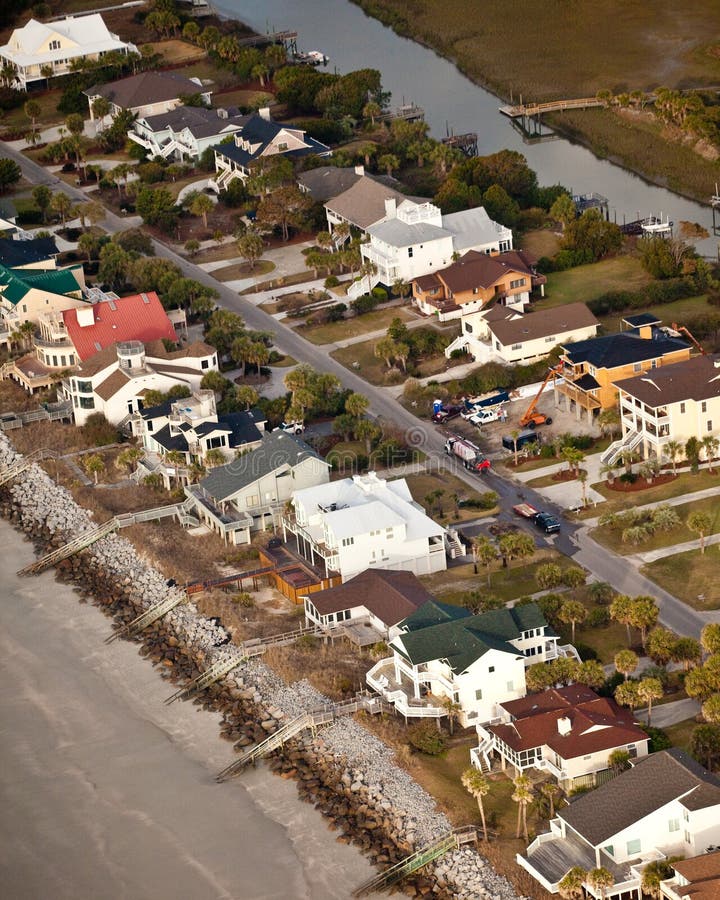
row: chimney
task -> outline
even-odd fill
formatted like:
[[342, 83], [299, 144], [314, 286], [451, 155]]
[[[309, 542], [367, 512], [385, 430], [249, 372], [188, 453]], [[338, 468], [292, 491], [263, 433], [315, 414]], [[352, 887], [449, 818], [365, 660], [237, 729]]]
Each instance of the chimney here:
[[387, 218], [392, 218], [396, 217], [397, 204], [395, 198], [386, 198], [385, 201], [385, 212]]
[[560, 717], [557, 721], [557, 725], [558, 731], [561, 736], [567, 736], [571, 731], [572, 727], [571, 720], [567, 717]]
[[360, 176], [364, 176], [365, 172], [364, 171], [364, 165], [360, 164], [362, 165], [356, 165], [354, 168], [355, 174], [359, 175]]
[[262, 118], [267, 121], [271, 121], [270, 111], [270, 107], [263, 107], [258, 110], [258, 115]]

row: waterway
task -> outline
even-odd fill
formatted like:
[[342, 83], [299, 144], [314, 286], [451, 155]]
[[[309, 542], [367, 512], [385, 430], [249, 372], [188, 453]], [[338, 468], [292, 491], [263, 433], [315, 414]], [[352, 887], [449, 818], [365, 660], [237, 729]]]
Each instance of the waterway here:
[[[330, 58], [328, 70], [342, 72], [367, 67], [381, 70], [384, 89], [391, 91], [393, 104], [413, 101], [425, 110], [425, 117], [435, 138], [444, 136], [448, 127], [456, 133], [477, 132], [479, 153], [486, 154], [506, 148], [522, 151], [543, 185], [562, 184], [576, 193], [596, 192], [608, 197], [611, 217], [620, 223], [649, 215], [663, 215], [676, 222], [684, 220], [701, 223], [711, 232], [712, 216], [709, 208], [653, 185], [606, 160], [597, 159], [588, 149], [564, 139], [532, 144], [525, 143], [508, 119], [498, 112], [499, 99], [469, 80], [450, 63], [431, 50], [398, 35], [347, 0], [213, 0], [214, 6], [223, 14], [242, 20], [261, 33], [276, 30], [297, 30], [299, 50], [320, 50]], [[712, 237], [698, 243], [698, 250], [706, 256], [717, 256], [719, 239]], [[713, 185], [708, 185], [708, 198], [713, 191]]]
[[120, 640], [106, 647], [102, 642], [111, 632], [110, 620], [93, 606], [82, 604], [72, 588], [56, 583], [50, 572], [33, 579], [18, 579], [14, 571], [34, 559], [33, 547], [5, 522], [0, 520], [0, 797], [0, 881], [4, 900], [282, 900], [344, 900], [374, 871], [356, 849], [336, 842], [334, 833], [313, 807], [298, 800], [295, 785], [259, 768], [226, 785], [215, 784], [214, 775], [235, 757], [231, 744], [219, 740], [217, 716], [188, 703], [162, 704], [173, 688], [138, 653], [138, 646]]

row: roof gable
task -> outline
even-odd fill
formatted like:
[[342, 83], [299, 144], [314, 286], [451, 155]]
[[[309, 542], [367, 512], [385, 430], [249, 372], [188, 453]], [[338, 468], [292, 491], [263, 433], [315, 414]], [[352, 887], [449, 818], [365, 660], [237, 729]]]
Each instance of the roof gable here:
[[434, 600], [413, 572], [376, 569], [369, 569], [355, 576], [344, 583], [335, 587], [311, 594], [310, 600], [321, 616], [362, 606], [366, 608], [388, 627], [393, 626], [425, 603]]

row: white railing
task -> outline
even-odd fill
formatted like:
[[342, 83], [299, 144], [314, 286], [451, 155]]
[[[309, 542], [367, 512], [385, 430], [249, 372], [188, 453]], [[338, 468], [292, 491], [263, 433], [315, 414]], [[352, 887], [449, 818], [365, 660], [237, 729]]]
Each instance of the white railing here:
[[611, 444], [600, 456], [600, 461], [606, 465], [612, 465], [619, 459], [623, 452], [634, 450], [642, 440], [643, 435], [642, 432], [630, 431], [627, 435]]

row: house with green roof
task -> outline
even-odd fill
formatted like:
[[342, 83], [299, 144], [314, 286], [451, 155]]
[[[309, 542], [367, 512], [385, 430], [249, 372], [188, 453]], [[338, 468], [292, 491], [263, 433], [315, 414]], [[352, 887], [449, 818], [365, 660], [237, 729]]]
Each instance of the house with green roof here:
[[0, 264], [0, 343], [8, 343], [10, 334], [28, 321], [37, 325], [42, 315], [88, 305], [90, 301], [82, 297], [85, 284], [83, 266], [79, 264], [59, 269], [41, 269], [13, 268]]
[[491, 722], [502, 714], [499, 703], [524, 697], [526, 693], [525, 668], [531, 664], [553, 660], [569, 650], [558, 647], [558, 638], [535, 603], [494, 610], [474, 616], [466, 608], [442, 603], [433, 599], [423, 604], [398, 625], [400, 633], [389, 644], [394, 656], [379, 661], [367, 674], [367, 683], [406, 717], [439, 717], [446, 714], [445, 705], [449, 700], [459, 705], [459, 717], [464, 727]]

